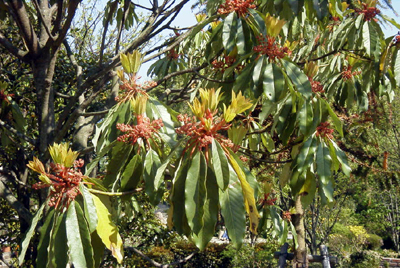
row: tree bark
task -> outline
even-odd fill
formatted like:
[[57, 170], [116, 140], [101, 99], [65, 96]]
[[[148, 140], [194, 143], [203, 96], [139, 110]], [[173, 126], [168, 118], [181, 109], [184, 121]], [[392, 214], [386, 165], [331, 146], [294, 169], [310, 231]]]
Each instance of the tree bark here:
[[292, 264], [293, 264], [292, 268], [307, 268], [308, 266], [307, 253], [307, 249], [305, 239], [304, 213], [304, 212], [301, 201], [301, 195], [297, 195], [295, 201], [295, 206], [296, 212], [297, 213], [292, 216], [294, 226], [297, 234], [298, 248], [296, 249], [294, 258]]

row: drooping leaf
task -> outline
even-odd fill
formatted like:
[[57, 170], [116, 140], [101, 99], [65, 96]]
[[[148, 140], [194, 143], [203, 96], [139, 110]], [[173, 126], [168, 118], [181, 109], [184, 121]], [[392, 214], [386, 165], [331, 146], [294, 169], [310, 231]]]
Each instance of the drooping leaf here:
[[[96, 232], [105, 246], [109, 249], [118, 262], [118, 263], [122, 263], [123, 258], [124, 254], [123, 247], [123, 243], [121, 238], [118, 232], [117, 226], [112, 222], [112, 216], [107, 207], [100, 198], [95, 195], [92, 195], [93, 200], [96, 207], [97, 214], [98, 220], [98, 224], [96, 230]], [[107, 198], [102, 197], [106, 202], [108, 198]]]
[[303, 135], [307, 137], [309, 135], [313, 132], [316, 130], [312, 128], [313, 124], [313, 119], [314, 115], [313, 114], [312, 105], [307, 101], [305, 101], [299, 112], [299, 126], [300, 130], [303, 134]]
[[344, 172], [346, 176], [350, 176], [351, 170], [350, 166], [348, 164], [348, 160], [346, 154], [340, 149], [336, 143], [331, 140], [330, 141], [331, 143], [334, 148], [335, 148], [337, 159], [340, 162], [342, 171]]
[[50, 233], [50, 240], [48, 248], [48, 258], [46, 267], [56, 267], [63, 268], [67, 266], [68, 260], [68, 251], [66, 231], [66, 213], [62, 213], [58, 211], [55, 213], [55, 217], [52, 229]]
[[21, 244], [21, 252], [20, 252], [18, 260], [19, 260], [19, 264], [22, 265], [25, 257], [26, 252], [29, 246], [30, 240], [31, 240], [33, 235], [34, 235], [37, 224], [43, 213], [43, 212], [46, 202], [44, 202], [36, 213], [32, 220], [32, 221], [28, 230]]
[[223, 28], [222, 39], [224, 47], [227, 51], [229, 53], [232, 51], [236, 44], [236, 41], [237, 23], [238, 20], [236, 12], [231, 12], [225, 19], [223, 23]]
[[50, 241], [50, 234], [54, 224], [54, 217], [55, 211], [56, 210], [52, 209], [47, 213], [46, 219], [43, 225], [40, 229], [40, 238], [39, 243], [37, 249], [37, 256], [36, 263], [37, 267], [46, 267], [48, 258], [48, 248]]
[[301, 71], [299, 67], [292, 63], [286, 60], [282, 60], [282, 64], [286, 70], [287, 74], [300, 93], [307, 99], [311, 98], [312, 92], [311, 85], [309, 81], [307, 76], [305, 75], [303, 71]]
[[224, 151], [220, 144], [214, 139], [212, 143], [212, 148], [211, 152], [212, 160], [212, 167], [214, 171], [218, 185], [218, 186], [221, 190], [225, 190], [229, 183], [229, 165]]
[[246, 218], [245, 216], [246, 210], [245, 210], [243, 193], [240, 182], [237, 177], [236, 173], [231, 168], [230, 173], [230, 182], [228, 186], [225, 191], [220, 191], [220, 199], [221, 213], [224, 219], [224, 223], [228, 231], [230, 239], [235, 248], [240, 248], [242, 244], [245, 234]]
[[205, 158], [202, 152], [198, 151], [193, 157], [187, 174], [187, 178], [185, 182], [185, 207], [188, 223], [192, 230], [194, 234], [198, 234], [203, 226], [202, 218], [204, 213], [204, 205], [206, 193], [206, 188], [205, 181], [207, 174], [207, 166]]
[[254, 195], [254, 191], [247, 180], [246, 181], [246, 176], [243, 170], [239, 165], [237, 161], [234, 157], [233, 155], [229, 155], [228, 158], [232, 167], [237, 175], [239, 180], [240, 181], [243, 193], [246, 211], [248, 213], [250, 220], [250, 230], [251, 230], [253, 234], [257, 234], [257, 229], [259, 220], [259, 216], [256, 205]]
[[122, 173], [121, 178], [121, 192], [134, 190], [140, 181], [142, 177], [143, 169], [143, 165], [141, 157], [139, 154], [135, 154], [127, 164]]
[[108, 188], [112, 186], [114, 182], [118, 179], [120, 173], [126, 162], [129, 158], [129, 155], [132, 150], [133, 146], [129, 144], [123, 142], [119, 142], [112, 148], [109, 162], [107, 166], [107, 169], [105, 177], [103, 183], [106, 188]]
[[156, 205], [159, 201], [156, 197], [157, 197], [157, 192], [162, 182], [163, 181], [158, 181], [156, 186], [155, 182], [155, 178], [157, 173], [157, 171], [161, 165], [161, 161], [158, 155], [154, 150], [151, 149], [147, 152], [146, 157], [144, 163], [144, 171], [143, 176], [145, 183], [145, 188], [146, 192], [149, 196], [152, 203]]
[[91, 244], [90, 234], [88, 226], [85, 219], [83, 211], [79, 204], [75, 201], [72, 201], [70, 205], [66, 214], [66, 224], [67, 242], [69, 250], [69, 254], [72, 264], [76, 267], [94, 267], [93, 250]]
[[80, 184], [80, 190], [82, 194], [84, 203], [84, 211], [86, 220], [87, 220], [90, 233], [93, 233], [96, 229], [98, 220], [97, 215], [96, 208], [91, 194], [87, 188], [82, 184]]

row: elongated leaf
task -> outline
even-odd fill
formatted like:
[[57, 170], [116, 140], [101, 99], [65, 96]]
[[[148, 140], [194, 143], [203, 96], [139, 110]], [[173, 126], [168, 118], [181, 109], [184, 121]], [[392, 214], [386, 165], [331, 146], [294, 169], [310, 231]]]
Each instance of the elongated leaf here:
[[311, 165], [313, 161], [315, 152], [316, 151], [317, 143], [315, 136], [310, 136], [305, 142], [301, 148], [297, 157], [296, 162], [296, 168], [299, 173], [301, 173]]
[[86, 166], [85, 176], [89, 176], [92, 171], [97, 165], [102, 158], [117, 144], [117, 140], [115, 140], [103, 148], [100, 153], [98, 153], [96, 158], [94, 159], [88, 164]]
[[220, 199], [221, 213], [224, 219], [224, 223], [229, 233], [229, 237], [236, 248], [240, 248], [242, 244], [245, 235], [246, 223], [244, 200], [243, 193], [240, 182], [234, 170], [230, 169], [230, 183], [225, 191], [220, 191]]
[[227, 159], [224, 151], [220, 144], [214, 139], [212, 143], [212, 148], [211, 152], [212, 158], [212, 167], [214, 171], [218, 185], [218, 186], [221, 190], [225, 190], [229, 183], [229, 176], [230, 176], [228, 160]]
[[282, 60], [282, 63], [287, 73], [287, 74], [300, 93], [307, 99], [311, 98], [312, 92], [311, 85], [309, 81], [307, 76], [305, 75], [303, 71], [301, 71], [299, 67], [292, 63], [286, 60]]
[[232, 167], [237, 175], [239, 180], [240, 181], [243, 193], [245, 205], [246, 210], [249, 215], [250, 221], [250, 229], [253, 234], [257, 234], [257, 229], [259, 220], [259, 216], [256, 205], [254, 195], [254, 191], [247, 180], [246, 181], [246, 176], [244, 172], [240, 167], [236, 159], [231, 155], [229, 155], [228, 158]]
[[323, 184], [327, 184], [331, 181], [332, 177], [331, 167], [332, 165], [332, 160], [330, 154], [329, 149], [323, 141], [321, 141], [318, 146], [316, 154], [316, 159], [317, 167], [316, 171], [320, 180]]
[[265, 62], [267, 61], [265, 56], [262, 56], [256, 61], [252, 75], [253, 87], [253, 91], [256, 98], [260, 96], [262, 94], [263, 90], [263, 78], [265, 67], [266, 67]]
[[310, 134], [316, 130], [312, 128], [313, 126], [313, 119], [314, 115], [313, 114], [312, 105], [307, 101], [305, 101], [302, 107], [299, 112], [299, 124], [300, 130], [304, 135], [306, 137]]
[[225, 19], [223, 23], [223, 28], [222, 39], [224, 48], [226, 49], [229, 54], [233, 49], [236, 43], [236, 39], [237, 25], [237, 16], [236, 12], [231, 12]]
[[26, 252], [29, 246], [30, 241], [35, 232], [36, 227], [38, 222], [42, 215], [46, 202], [44, 202], [36, 213], [31, 222], [30, 227], [27, 232], [21, 244], [21, 251], [18, 260], [19, 260], [19, 264], [22, 265], [25, 257]]
[[46, 267], [48, 258], [48, 248], [50, 241], [50, 234], [54, 224], [54, 214], [55, 210], [51, 209], [46, 217], [46, 219], [43, 225], [40, 229], [40, 238], [39, 243], [37, 249], [37, 256], [36, 263], [37, 267]]
[[77, 202], [73, 201], [70, 205], [67, 212], [66, 217], [66, 224], [67, 242], [69, 249], [69, 254], [72, 264], [76, 267], [94, 267], [93, 250], [91, 244], [90, 233], [82, 210], [80, 206]]
[[107, 166], [107, 170], [103, 183], [106, 188], [108, 188], [117, 180], [122, 168], [125, 164], [129, 157], [130, 152], [131, 152], [133, 147], [131, 144], [127, 144], [123, 142], [118, 142], [112, 149], [110, 158], [109, 162]]
[[393, 56], [392, 66], [395, 79], [397, 83], [397, 87], [398, 85], [400, 88], [400, 49], [396, 48], [396, 50]]
[[306, 177], [306, 179], [303, 186], [300, 191], [299, 194], [301, 194], [301, 200], [303, 207], [307, 207], [311, 204], [315, 197], [316, 190], [316, 186], [317, 186], [315, 177], [313, 173], [311, 172], [307, 172]]
[[337, 130], [341, 137], [343, 137], [343, 124], [341, 120], [340, 120], [336, 114], [332, 109], [328, 103], [327, 104], [326, 100], [321, 99], [321, 100], [326, 108], [334, 125], [336, 130]]
[[84, 207], [85, 217], [88, 223], [90, 233], [93, 233], [96, 229], [98, 220], [97, 215], [96, 209], [92, 196], [87, 188], [82, 184], [80, 184], [80, 190], [82, 194], [84, 202]]
[[122, 192], [127, 191], [134, 190], [140, 181], [142, 177], [143, 171], [143, 166], [141, 156], [137, 153], [129, 162], [126, 166], [121, 176], [121, 190]]
[[213, 236], [215, 232], [215, 227], [217, 222], [218, 216], [219, 206], [218, 208], [219, 195], [217, 182], [214, 173], [209, 169], [207, 173], [206, 184], [206, 196], [204, 204], [204, 213], [202, 217], [203, 225], [198, 235], [194, 234], [193, 239], [196, 245], [200, 250], [204, 249]]
[[103, 243], [111, 252], [118, 262], [118, 263], [122, 263], [123, 258], [124, 254], [123, 247], [123, 243], [121, 238], [118, 232], [117, 226], [112, 222], [112, 216], [108, 210], [106, 206], [100, 198], [95, 195], [91, 195], [95, 204], [97, 213], [98, 220], [98, 224], [96, 230], [97, 233]]
[[185, 182], [185, 207], [187, 219], [190, 226], [194, 234], [198, 234], [203, 226], [202, 218], [204, 213], [204, 205], [206, 193], [206, 188], [205, 181], [207, 174], [207, 166], [206, 161], [202, 153], [198, 151], [194, 156], [192, 160], [187, 174], [187, 178]]
[[57, 211], [55, 214], [55, 217], [52, 229], [50, 235], [50, 240], [48, 250], [48, 258], [46, 267], [56, 267], [63, 268], [67, 266], [68, 260], [68, 250], [66, 232], [66, 213], [61, 213]]
[[238, 50], [238, 54], [240, 55], [244, 55], [246, 52], [246, 39], [244, 31], [243, 23], [241, 18], [240, 18], [238, 19], [237, 20], [237, 29], [236, 38], [237, 42], [236, 43]]
[[180, 234], [184, 234], [188, 235], [187, 231], [189, 227], [187, 221], [185, 211], [185, 206], [181, 204], [185, 204], [185, 183], [189, 169], [190, 163], [190, 159], [186, 156], [190, 155], [186, 155], [182, 157], [174, 177], [172, 190], [171, 195], [171, 200], [172, 220], [176, 230]]
[[266, 65], [263, 76], [263, 91], [265, 95], [268, 100], [274, 103], [278, 101], [283, 90], [285, 81], [281, 69], [274, 63], [270, 63]]
[[331, 140], [332, 141], [330, 141], [334, 148], [335, 148], [337, 159], [340, 162], [342, 170], [345, 174], [346, 176], [350, 176], [351, 170], [350, 165], [349, 167], [348, 162], [346, 154], [338, 147], [336, 143]]
[[151, 149], [147, 152], [146, 157], [144, 163], [144, 171], [143, 176], [145, 183], [145, 188], [146, 192], [149, 196], [153, 204], [156, 204], [160, 201], [156, 199], [157, 193], [157, 192], [159, 188], [162, 181], [158, 181], [156, 186], [155, 181], [156, 180], [154, 180], [156, 176], [158, 168], [161, 166], [161, 162], [159, 157], [158, 154], [153, 150]]

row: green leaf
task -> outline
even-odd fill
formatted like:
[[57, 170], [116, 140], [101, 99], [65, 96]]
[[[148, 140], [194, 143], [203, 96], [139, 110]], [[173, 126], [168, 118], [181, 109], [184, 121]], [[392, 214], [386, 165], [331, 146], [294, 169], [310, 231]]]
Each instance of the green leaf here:
[[303, 207], [307, 207], [311, 204], [315, 197], [316, 190], [316, 186], [317, 186], [315, 177], [313, 173], [308, 171], [307, 170], [306, 179], [302, 188], [299, 193], [300, 195], [301, 193], [301, 200]]
[[270, 63], [266, 65], [263, 75], [263, 91], [267, 99], [272, 102], [275, 103], [280, 99], [280, 96], [284, 88], [284, 86], [285, 82], [283, 74], [280, 68], [274, 63]]
[[129, 144], [122, 142], [118, 142], [117, 145], [112, 148], [110, 159], [107, 168], [106, 174], [103, 183], [106, 188], [110, 188], [112, 185], [118, 178], [119, 173], [120, 175], [121, 170], [125, 164], [128, 159], [129, 155], [132, 150], [133, 146]]
[[302, 107], [299, 112], [299, 126], [301, 133], [303, 133], [305, 137], [309, 136], [311, 133], [315, 131], [316, 130], [312, 128], [313, 126], [313, 116], [314, 118], [312, 106], [308, 101], [305, 101]]
[[157, 200], [157, 192], [162, 182], [161, 180], [156, 183], [158, 183], [156, 186], [155, 182], [155, 178], [157, 173], [157, 171], [161, 165], [161, 163], [160, 159], [158, 155], [154, 150], [151, 149], [147, 152], [146, 157], [144, 163], [144, 171], [143, 176], [145, 183], [145, 188], [146, 192], [149, 196], [153, 204], [158, 204], [159, 200]]
[[36, 266], [39, 267], [46, 267], [48, 258], [48, 248], [50, 241], [50, 236], [51, 230], [53, 227], [55, 210], [51, 209], [48, 213], [46, 217], [45, 221], [43, 225], [40, 229], [40, 238], [39, 243], [37, 249], [37, 253]]
[[201, 152], [197, 151], [192, 160], [187, 174], [187, 178], [185, 182], [185, 207], [188, 223], [192, 230], [194, 234], [198, 235], [203, 225], [202, 219], [204, 212], [204, 205], [205, 201], [206, 189], [205, 181], [207, 174], [207, 164], [205, 158]]
[[330, 154], [329, 149], [323, 141], [321, 141], [318, 146], [316, 154], [316, 161], [317, 167], [316, 169], [318, 176], [320, 180], [323, 184], [327, 184], [331, 181], [332, 177], [331, 167], [332, 165], [332, 160]]
[[242, 244], [245, 235], [246, 223], [245, 210], [243, 194], [240, 184], [236, 174], [233, 170], [230, 170], [230, 183], [225, 191], [220, 191], [220, 199], [221, 213], [224, 219], [224, 223], [229, 233], [229, 236], [235, 248], [240, 248]]
[[238, 54], [240, 55], [244, 55], [246, 52], [246, 39], [244, 31], [243, 23], [241, 18], [240, 18], [238, 19], [237, 20], [237, 27], [236, 38], [237, 42], [236, 43], [238, 50]]
[[198, 235], [194, 234], [193, 239], [196, 245], [200, 250], [204, 250], [204, 249], [213, 236], [215, 232], [215, 227], [217, 222], [219, 209], [218, 205], [219, 197], [218, 187], [215, 175], [210, 169], [207, 173], [206, 184], [206, 196], [203, 209], [204, 209], [204, 213], [202, 217], [203, 226]]
[[187, 154], [183, 157], [182, 157], [173, 180], [173, 185], [171, 193], [171, 206], [173, 213], [172, 212], [173, 217], [173, 221], [176, 231], [180, 234], [184, 234], [188, 235], [188, 225], [185, 213], [185, 206], [182, 204], [185, 204], [185, 183], [187, 178], [188, 170], [189, 172], [190, 161]]
[[231, 12], [225, 19], [223, 23], [223, 28], [222, 39], [224, 48], [226, 49], [229, 54], [232, 51], [236, 44], [236, 39], [237, 25], [237, 21], [238, 21], [236, 12]]
[[46, 267], [58, 267], [63, 268], [67, 266], [68, 260], [68, 251], [66, 231], [66, 213], [61, 213], [57, 211], [55, 215], [54, 224], [53, 222], [53, 227], [50, 234], [50, 240], [48, 250], [48, 259]]
[[80, 206], [76, 201], [72, 201], [70, 205], [66, 214], [66, 224], [67, 242], [69, 249], [69, 254], [72, 264], [76, 267], [94, 267], [93, 252], [90, 236], [89, 230], [82, 210]]
[[21, 244], [21, 252], [20, 252], [18, 260], [19, 260], [19, 264], [22, 265], [25, 257], [26, 252], [29, 246], [30, 240], [31, 240], [33, 235], [34, 235], [37, 224], [42, 215], [45, 205], [47, 201], [43, 203], [33, 218], [29, 228]]
[[86, 168], [85, 175], [85, 176], [89, 176], [92, 171], [97, 165], [99, 162], [109, 151], [111, 149], [118, 143], [116, 142], [120, 143], [116, 140], [106, 146], [98, 153], [96, 158], [92, 160], [89, 164], [86, 165], [85, 170]]
[[286, 60], [281, 61], [288, 75], [293, 83], [296, 87], [299, 92], [307, 99], [311, 98], [312, 92], [311, 85], [308, 79], [308, 78], [300, 68], [294, 64]]
[[215, 174], [217, 183], [218, 183], [218, 187], [222, 190], [225, 190], [229, 183], [229, 165], [224, 151], [220, 144], [214, 139], [213, 138], [212, 145], [211, 155], [212, 159], [212, 167]]
[[267, 61], [265, 56], [262, 56], [256, 61], [252, 75], [253, 83], [253, 91], [256, 98], [257, 98], [262, 94], [263, 90], [263, 76], [265, 71], [264, 71], [266, 67], [265, 62]]
[[140, 181], [142, 177], [143, 170], [143, 166], [141, 156], [138, 154], [134, 155], [126, 166], [121, 176], [121, 192], [134, 190]]
[[[103, 243], [111, 252], [118, 262], [122, 264], [124, 251], [123, 250], [123, 243], [121, 238], [118, 232], [117, 226], [112, 222], [112, 216], [104, 203], [100, 198], [95, 195], [91, 195], [95, 204], [97, 213], [98, 220], [98, 224], [96, 230], [97, 233]], [[105, 202], [109, 202], [107, 197], [102, 197]]]
[[332, 141], [330, 141], [334, 148], [336, 153], [337, 159], [340, 162], [342, 170], [346, 176], [350, 176], [351, 170], [350, 166], [348, 164], [347, 157], [345, 153], [338, 147], [336, 143], [331, 140]]
[[343, 129], [342, 125], [343, 125], [342, 121], [340, 120], [336, 114], [332, 109], [328, 103], [327, 104], [326, 100], [321, 99], [321, 100], [325, 106], [335, 127], [336, 131], [337, 130], [341, 137], [343, 137]]
[[96, 208], [91, 194], [87, 188], [82, 184], [80, 184], [80, 190], [82, 194], [84, 202], [84, 207], [85, 217], [88, 223], [90, 233], [93, 233], [96, 229], [98, 220], [97, 215]]
[[376, 32], [372, 25], [368, 22], [364, 22], [362, 29], [362, 31], [363, 45], [366, 50], [367, 55], [371, 56], [375, 51], [377, 39]]
[[317, 15], [317, 18], [320, 20], [322, 20], [329, 15], [328, 6], [328, 0], [313, 0], [313, 5]]
[[397, 83], [397, 86], [400, 87], [400, 53], [400, 49], [396, 47], [396, 50], [393, 56], [392, 65], [394, 76], [395, 79]]
[[312, 165], [317, 145], [317, 141], [315, 137], [316, 136], [310, 136], [304, 143], [299, 152], [299, 153], [296, 158], [296, 168], [299, 173], [301, 173]]

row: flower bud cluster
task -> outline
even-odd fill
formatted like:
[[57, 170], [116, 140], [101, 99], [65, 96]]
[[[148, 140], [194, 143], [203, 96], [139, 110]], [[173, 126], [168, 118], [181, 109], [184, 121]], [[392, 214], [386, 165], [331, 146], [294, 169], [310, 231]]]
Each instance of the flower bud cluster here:
[[80, 194], [79, 186], [84, 176], [81, 172], [80, 168], [84, 165], [84, 160], [80, 159], [74, 162], [74, 166], [71, 168], [65, 167], [64, 165], [57, 163], [50, 163], [50, 166], [45, 174], [42, 174], [42, 176], [46, 176], [49, 180], [49, 184], [43, 181], [37, 183], [32, 186], [33, 189], [37, 189], [50, 188], [48, 205], [56, 208], [64, 207], [68, 208], [69, 204]]
[[280, 59], [284, 57], [289, 54], [290, 54], [290, 51], [288, 47], [281, 47], [275, 42], [275, 38], [273, 37], [268, 36], [264, 36], [261, 34], [257, 37], [258, 41], [260, 44], [254, 47], [253, 50], [263, 55], [267, 55], [268, 56], [270, 60], [275, 61], [276, 57]]
[[136, 144], [137, 140], [141, 138], [147, 140], [154, 137], [152, 136], [158, 132], [163, 125], [162, 119], [157, 119], [152, 121], [147, 117], [143, 115], [137, 115], [137, 125], [119, 124], [119, 122], [116, 126], [119, 130], [127, 134], [125, 134], [117, 138], [118, 141], [129, 143], [133, 145]]
[[316, 136], [319, 137], [325, 138], [326, 137], [330, 139], [333, 139], [333, 135], [332, 134], [334, 131], [335, 130], [330, 127], [330, 123], [328, 122], [323, 122], [317, 127], [316, 132]]
[[309, 78], [308, 78], [311, 84], [312, 92], [317, 93], [321, 93], [325, 92], [323, 88], [323, 84], [322, 86], [321, 82], [313, 80], [310, 76]]
[[343, 80], [345, 81], [349, 80], [353, 78], [353, 76], [361, 74], [361, 71], [356, 71], [352, 72], [352, 66], [350, 65], [348, 66], [344, 66], [343, 70], [341, 74]]
[[355, 9], [356, 12], [361, 15], [362, 14], [364, 14], [364, 21], [371, 21], [373, 18], [376, 22], [378, 20], [375, 18], [379, 13], [380, 15], [380, 11], [378, 8], [370, 6], [369, 8], [366, 3], [362, 3], [362, 8], [364, 9]]
[[228, 14], [234, 12], [236, 12], [240, 17], [244, 17], [247, 15], [248, 11], [249, 8], [253, 9], [257, 8], [255, 4], [253, 4], [254, 0], [226, 0], [226, 1], [223, 5], [222, 3], [218, 9], [218, 13], [221, 14]]

